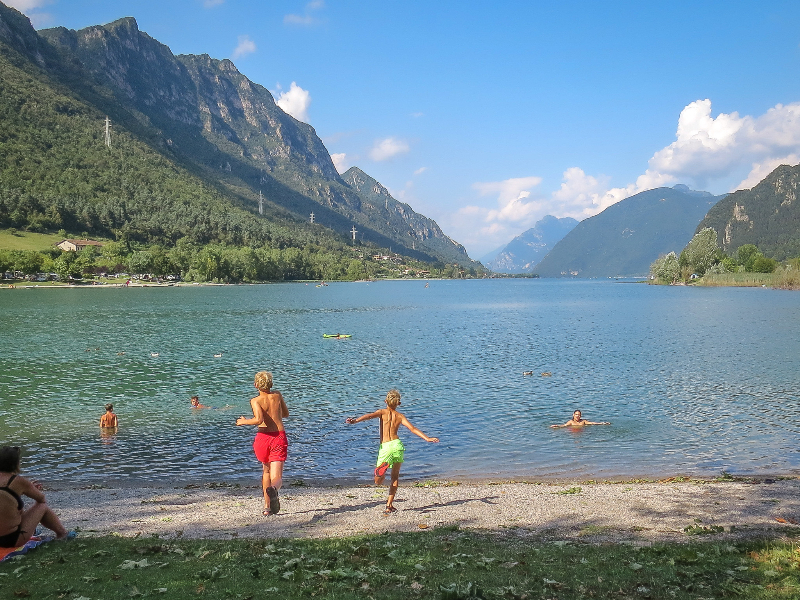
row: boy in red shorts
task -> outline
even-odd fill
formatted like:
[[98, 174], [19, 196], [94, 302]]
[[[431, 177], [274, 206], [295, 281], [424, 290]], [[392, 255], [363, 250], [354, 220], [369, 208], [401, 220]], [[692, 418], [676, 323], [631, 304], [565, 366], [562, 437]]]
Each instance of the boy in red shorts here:
[[278, 491], [281, 487], [283, 466], [287, 456], [288, 442], [281, 419], [289, 417], [288, 409], [281, 393], [277, 390], [271, 390], [273, 382], [272, 373], [262, 371], [255, 374], [255, 386], [259, 391], [259, 395], [251, 399], [250, 403], [254, 416], [250, 420], [242, 416], [236, 420], [236, 425], [259, 425], [253, 445], [256, 457], [262, 464], [262, 485], [264, 500], [262, 515], [267, 516], [278, 513], [280, 509]]

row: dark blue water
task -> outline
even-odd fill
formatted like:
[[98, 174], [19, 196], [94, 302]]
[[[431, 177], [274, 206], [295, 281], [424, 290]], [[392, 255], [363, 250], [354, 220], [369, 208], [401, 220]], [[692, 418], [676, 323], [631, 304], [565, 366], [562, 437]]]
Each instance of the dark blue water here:
[[[165, 482], [250, 479], [261, 470], [251, 451], [253, 428], [233, 426], [237, 416], [248, 413], [254, 372], [271, 369], [292, 413], [286, 423], [291, 445], [286, 471], [288, 479], [369, 478], [378, 446], [377, 421], [346, 427], [343, 419], [381, 408], [386, 391], [395, 386], [404, 394], [401, 409], [419, 429], [442, 440], [437, 446], [401, 431], [407, 450], [403, 473], [409, 477], [592, 477], [738, 473], [800, 473], [798, 408], [800, 337], [800, 294], [766, 289], [665, 287], [602, 281], [488, 280], [413, 282], [337, 283], [321, 288], [303, 283], [250, 286], [114, 289], [21, 289], [0, 291], [0, 442], [24, 446], [24, 472], [51, 481], [151, 480]], [[548, 424], [566, 422], [576, 407], [589, 419], [614, 423], [578, 431], [549, 429]], [[101, 438], [97, 424], [106, 402], [113, 402], [122, 426], [114, 437]], [[187, 398], [198, 393], [203, 403], [227, 410], [190, 410]], [[352, 333], [347, 340], [322, 339], [322, 333]]]

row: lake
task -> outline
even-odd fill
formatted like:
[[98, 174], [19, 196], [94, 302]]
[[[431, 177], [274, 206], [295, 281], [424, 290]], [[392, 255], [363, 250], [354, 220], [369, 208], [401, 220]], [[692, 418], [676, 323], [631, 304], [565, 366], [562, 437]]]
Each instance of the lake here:
[[[255, 371], [270, 370], [291, 411], [285, 425], [291, 442], [285, 480], [370, 479], [378, 446], [377, 421], [347, 426], [344, 418], [378, 410], [392, 386], [403, 393], [401, 411], [421, 430], [442, 440], [432, 445], [402, 429], [406, 450], [403, 478], [593, 478], [736, 474], [800, 474], [798, 403], [800, 340], [800, 294], [767, 289], [669, 287], [611, 281], [541, 280], [437, 281], [336, 282], [324, 287], [301, 283], [260, 285], [109, 289], [21, 289], [0, 291], [0, 443], [23, 446], [25, 473], [51, 482], [154, 482], [249, 481], [261, 475], [251, 449], [254, 428], [233, 425], [238, 415], [248, 415]], [[121, 424], [118, 434], [102, 438], [97, 424], [106, 402], [113, 402]], [[547, 426], [566, 422], [577, 407], [586, 419], [613, 423], [575, 431]], [[194, 394], [217, 410], [191, 410], [188, 398]], [[323, 339], [322, 333], [352, 333], [349, 339]]]

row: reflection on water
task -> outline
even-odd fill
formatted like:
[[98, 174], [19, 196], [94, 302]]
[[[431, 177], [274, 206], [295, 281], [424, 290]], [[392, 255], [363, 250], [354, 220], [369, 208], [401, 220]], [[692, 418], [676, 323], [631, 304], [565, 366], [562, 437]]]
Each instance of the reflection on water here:
[[[346, 428], [344, 418], [380, 408], [387, 390], [396, 386], [403, 394], [401, 410], [423, 431], [442, 440], [433, 446], [406, 432], [406, 477], [528, 477], [793, 472], [800, 470], [797, 420], [785, 416], [797, 409], [798, 374], [792, 358], [800, 351], [800, 295], [763, 289], [692, 289], [584, 281], [508, 280], [408, 282], [334, 284], [321, 288], [299, 284], [182, 288], [3, 290], [0, 294], [0, 442], [24, 446], [26, 472], [51, 480], [95, 481], [122, 477], [164, 481], [252, 478], [260, 469], [250, 449], [255, 428], [234, 426], [238, 415], [249, 416], [255, 371], [271, 369], [290, 409], [288, 479], [370, 478], [379, 441], [373, 421]], [[112, 436], [97, 435], [97, 419], [107, 402], [113, 402], [122, 427]], [[576, 407], [589, 419], [614, 423], [575, 431], [547, 427], [568, 420]], [[203, 404], [228, 410], [192, 410], [188, 400], [198, 394]], [[351, 339], [323, 339], [322, 333], [352, 333]]]

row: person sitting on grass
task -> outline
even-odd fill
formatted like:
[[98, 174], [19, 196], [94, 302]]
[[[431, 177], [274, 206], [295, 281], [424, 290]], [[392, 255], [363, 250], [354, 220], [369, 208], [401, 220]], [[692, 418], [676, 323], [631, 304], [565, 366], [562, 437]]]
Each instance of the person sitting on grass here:
[[110, 429], [118, 427], [118, 422], [117, 415], [113, 411], [113, 404], [110, 403], [105, 405], [106, 413], [101, 416], [100, 421], [100, 428], [105, 429]]
[[[0, 498], [0, 548], [16, 548], [28, 542], [35, 532], [36, 526], [40, 523], [45, 527], [52, 530], [56, 535], [56, 540], [75, 538], [75, 532], [67, 530], [47, 504], [40, 484], [19, 475], [20, 465], [20, 448], [5, 446], [0, 448]], [[36, 503], [25, 510], [22, 496], [30, 497]]]
[[378, 454], [377, 465], [374, 471], [374, 480], [376, 485], [382, 485], [388, 468], [391, 467], [391, 480], [386, 507], [383, 514], [388, 515], [396, 511], [393, 504], [398, 487], [400, 469], [404, 459], [404, 447], [397, 433], [400, 425], [404, 425], [412, 432], [428, 442], [438, 443], [440, 439], [429, 437], [412, 425], [404, 415], [396, 410], [400, 403], [401, 394], [398, 390], [393, 389], [388, 392], [385, 400], [387, 408], [355, 418], [347, 418], [345, 422], [351, 424], [374, 418], [380, 418], [380, 446]]
[[582, 427], [588, 425], [610, 425], [610, 422], [592, 422], [582, 418], [582, 414], [580, 410], [575, 410], [572, 417], [569, 421], [562, 425], [555, 424], [550, 426], [551, 428], [570, 427]]

